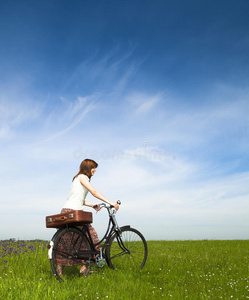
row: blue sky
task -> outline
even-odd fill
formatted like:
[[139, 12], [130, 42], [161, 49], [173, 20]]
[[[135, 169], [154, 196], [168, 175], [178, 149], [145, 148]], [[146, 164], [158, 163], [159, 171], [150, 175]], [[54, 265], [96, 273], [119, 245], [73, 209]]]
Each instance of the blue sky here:
[[[49, 240], [54, 230], [45, 228], [45, 216], [59, 212], [68, 195], [72, 178], [77, 173], [80, 162], [85, 158], [92, 158], [100, 164], [92, 182], [93, 186], [111, 200], [123, 200], [118, 215], [120, 225], [130, 224], [140, 230], [147, 239], [248, 239], [249, 185], [248, 159], [249, 129], [248, 113], [249, 41], [248, 1], [87, 1], [73, 0], [13, 1], [0, 1], [0, 145], [0, 210], [1, 216], [0, 239], [12, 238], [27, 239], [40, 238]], [[107, 217], [104, 211], [94, 216], [94, 223], [100, 236]], [[87, 200], [95, 201], [90, 194]]]

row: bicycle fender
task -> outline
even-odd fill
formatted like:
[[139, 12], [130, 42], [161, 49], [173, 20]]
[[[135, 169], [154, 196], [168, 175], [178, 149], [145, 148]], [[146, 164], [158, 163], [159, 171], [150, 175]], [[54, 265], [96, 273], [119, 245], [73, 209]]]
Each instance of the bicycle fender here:
[[[130, 225], [126, 225], [121, 227], [120, 226], [121, 233], [122, 231], [123, 230], [128, 229], [132, 227]], [[112, 236], [109, 236], [108, 240], [105, 242], [108, 244], [110, 239], [117, 233], [114, 231], [113, 231], [111, 235]]]
[[123, 229], [128, 229], [132, 227], [129, 225], [127, 225], [125, 226], [120, 227], [121, 231]]
[[54, 241], [56, 237], [60, 232], [60, 231], [64, 229], [63, 227], [62, 229], [60, 229], [56, 231], [51, 239], [51, 241]]
[[[127, 229], [128, 229], [132, 226], [129, 225], [124, 226], [120, 227], [120, 229], [121, 231]], [[111, 235], [108, 239], [108, 242], [116, 233], [114, 230]]]
[[52, 259], [52, 252], [54, 244], [53, 241], [50, 241], [50, 245], [48, 246], [50, 246], [48, 252], [48, 259]]

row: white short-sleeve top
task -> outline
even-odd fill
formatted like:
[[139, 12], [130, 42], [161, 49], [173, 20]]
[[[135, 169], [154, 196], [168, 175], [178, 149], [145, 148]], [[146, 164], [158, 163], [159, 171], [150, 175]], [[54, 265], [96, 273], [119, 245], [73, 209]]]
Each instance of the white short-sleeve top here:
[[65, 204], [64, 204], [63, 208], [68, 208], [76, 210], [83, 210], [83, 208], [86, 196], [87, 196], [88, 190], [82, 185], [80, 181], [80, 177], [83, 176], [89, 181], [89, 179], [86, 175], [82, 174], [79, 174], [73, 181], [71, 187], [70, 193]]

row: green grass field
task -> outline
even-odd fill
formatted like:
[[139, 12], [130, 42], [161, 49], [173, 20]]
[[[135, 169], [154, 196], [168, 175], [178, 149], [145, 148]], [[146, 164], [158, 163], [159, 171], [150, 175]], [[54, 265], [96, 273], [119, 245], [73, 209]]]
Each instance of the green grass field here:
[[231, 241], [148, 241], [149, 255], [145, 266], [142, 270], [135, 272], [129, 272], [129, 270], [117, 271], [110, 269], [106, 266], [101, 269], [97, 268], [97, 273], [90, 275], [86, 278], [78, 277], [62, 282], [57, 281], [52, 274], [47, 256], [47, 242], [18, 242], [0, 241], [0, 299], [93, 299], [197, 299], [249, 299], [249, 240], [233, 240]]

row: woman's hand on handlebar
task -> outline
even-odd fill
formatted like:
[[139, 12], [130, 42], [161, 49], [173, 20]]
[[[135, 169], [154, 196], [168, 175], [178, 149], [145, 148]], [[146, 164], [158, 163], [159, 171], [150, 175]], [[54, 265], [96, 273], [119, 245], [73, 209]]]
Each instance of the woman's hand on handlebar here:
[[96, 211], [97, 212], [101, 210], [102, 208], [102, 206], [101, 208], [99, 204], [95, 204], [93, 207]]
[[116, 212], [119, 208], [119, 205], [122, 203], [118, 200], [117, 202], [110, 202], [112, 201], [106, 202], [108, 205], [104, 204], [105, 203], [102, 203], [99, 205], [98, 204], [94, 205], [93, 209], [94, 208], [95, 210], [95, 206], [99, 206], [99, 209], [98, 211], [102, 209], [103, 207], [110, 208], [112, 207], [115, 208]]
[[112, 202], [111, 205], [112, 206], [114, 207], [117, 212], [119, 208], [119, 204], [116, 202]]

